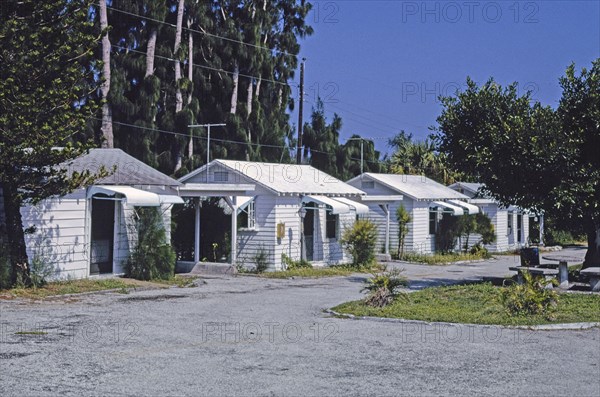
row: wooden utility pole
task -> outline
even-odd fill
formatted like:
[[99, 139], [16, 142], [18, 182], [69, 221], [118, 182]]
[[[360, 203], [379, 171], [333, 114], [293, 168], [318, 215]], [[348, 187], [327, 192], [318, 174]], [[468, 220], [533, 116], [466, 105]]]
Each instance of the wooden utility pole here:
[[303, 127], [303, 113], [304, 91], [304, 78], [305, 62], [305, 58], [303, 58], [300, 67], [300, 75], [299, 102], [298, 125], [298, 133], [297, 152], [296, 159], [298, 164], [302, 164], [302, 149]]

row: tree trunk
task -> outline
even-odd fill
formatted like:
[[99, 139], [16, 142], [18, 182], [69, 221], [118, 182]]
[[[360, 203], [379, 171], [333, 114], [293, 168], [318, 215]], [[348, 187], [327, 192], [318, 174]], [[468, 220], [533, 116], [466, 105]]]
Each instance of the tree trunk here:
[[29, 269], [21, 214], [20, 211], [22, 203], [18, 195], [16, 186], [10, 183], [4, 182], [2, 186], [3, 195], [8, 247], [8, 253], [10, 258], [11, 268], [11, 284], [14, 285], [17, 280], [17, 275], [20, 274], [24, 283], [29, 284]]
[[600, 267], [600, 220], [595, 220], [590, 218], [590, 219], [586, 224], [586, 233], [587, 237], [588, 247], [582, 268], [595, 267]]
[[250, 80], [247, 91], [247, 110], [248, 116], [250, 116], [252, 112], [253, 91], [253, 82], [251, 78]]
[[262, 77], [259, 76], [258, 80], [256, 85], [255, 94], [254, 94], [257, 101], [259, 101], [260, 90], [261, 86]]
[[[193, 36], [191, 30], [188, 33], [188, 79], [191, 83], [193, 80]], [[192, 99], [193, 93], [193, 84], [191, 88], [187, 99], [187, 103], [190, 104]], [[188, 19], [187, 26], [190, 30], [192, 23], [191, 19]]]
[[112, 113], [108, 99], [108, 95], [110, 90], [111, 80], [111, 73], [110, 56], [111, 46], [107, 29], [108, 27], [106, 0], [99, 0], [100, 12], [100, 27], [103, 32], [102, 41], [102, 59], [103, 63], [102, 74], [103, 81], [100, 87], [102, 99], [104, 103], [102, 107], [102, 121], [101, 130], [104, 140], [101, 147], [110, 148], [114, 148], [114, 140], [112, 124]]
[[154, 74], [154, 69], [155, 53], [157, 38], [157, 28], [153, 27], [150, 32], [148, 40], [146, 58], [146, 69], [145, 76], [146, 78]]
[[[193, 95], [193, 84], [191, 84], [193, 81], [193, 37], [192, 32], [188, 30], [188, 80], [190, 81], [191, 87], [187, 100], [188, 105], [191, 103]], [[190, 130], [190, 138], [188, 146], [188, 158], [192, 159], [194, 148], [193, 132], [194, 131]], [[187, 25], [188, 29], [190, 29], [192, 24], [192, 20], [188, 18]]]
[[236, 114], [237, 108], [238, 89], [239, 75], [239, 68], [236, 61], [236, 63], [234, 68], [233, 79], [233, 83], [231, 99], [231, 104], [230, 113], [232, 114]]
[[183, 107], [183, 99], [180, 87], [179, 86], [179, 81], [181, 78], [181, 65], [179, 59], [179, 51], [181, 43], [182, 34], [182, 30], [184, 7], [184, 0], [179, 0], [177, 12], [177, 19], [175, 41], [174, 49], [175, 69], [176, 98], [176, 104], [175, 111], [180, 112]]

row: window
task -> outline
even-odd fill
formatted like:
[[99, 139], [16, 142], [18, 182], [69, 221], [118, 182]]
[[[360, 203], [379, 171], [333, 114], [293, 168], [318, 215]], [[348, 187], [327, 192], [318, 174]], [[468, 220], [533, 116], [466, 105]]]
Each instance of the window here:
[[241, 210], [238, 216], [238, 227], [246, 229], [255, 229], [256, 225], [255, 200], [251, 200], [244, 210]]
[[512, 235], [513, 225], [513, 212], [511, 211], [509, 211], [507, 217], [507, 234], [508, 236]]
[[337, 238], [337, 233], [339, 216], [328, 212], [326, 214], [326, 237], [329, 238]]
[[228, 180], [228, 172], [218, 171], [217, 170], [214, 174], [214, 181], [217, 182], [227, 182]]
[[522, 241], [522, 234], [523, 218], [522, 214], [517, 214], [517, 240], [520, 244]]
[[362, 181], [361, 184], [361, 188], [364, 189], [374, 189], [375, 186], [374, 181]]
[[431, 235], [436, 233], [438, 224], [438, 214], [437, 207], [433, 207], [435, 208], [430, 209], [429, 216], [429, 234]]

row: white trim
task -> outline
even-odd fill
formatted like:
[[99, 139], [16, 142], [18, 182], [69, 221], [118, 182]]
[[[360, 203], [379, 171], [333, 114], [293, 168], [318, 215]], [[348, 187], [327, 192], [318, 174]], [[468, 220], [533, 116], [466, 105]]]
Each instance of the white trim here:
[[366, 195], [368, 196], [361, 196], [361, 201], [370, 202], [383, 203], [390, 202], [394, 202], [403, 200], [403, 195], [370, 195], [372, 196]]

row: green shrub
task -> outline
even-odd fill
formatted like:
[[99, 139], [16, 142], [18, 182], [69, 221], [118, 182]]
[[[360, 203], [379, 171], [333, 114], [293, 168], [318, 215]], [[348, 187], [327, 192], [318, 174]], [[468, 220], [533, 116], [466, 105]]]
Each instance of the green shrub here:
[[353, 266], [357, 267], [368, 266], [372, 265], [374, 261], [377, 236], [377, 228], [374, 223], [367, 219], [360, 219], [355, 221], [352, 227], [347, 228], [344, 232], [342, 237], [341, 242], [350, 253], [353, 259]]
[[491, 257], [488, 250], [479, 243], [471, 247], [471, 249], [469, 253], [477, 257], [484, 258], [486, 259]]
[[255, 269], [256, 273], [262, 273], [267, 270], [269, 266], [268, 259], [268, 254], [267, 250], [265, 250], [263, 246], [260, 246], [253, 257], [252, 256], [252, 261], [253, 261], [255, 265]]
[[375, 307], [383, 307], [393, 302], [396, 297], [403, 296], [398, 290], [400, 287], [409, 285], [406, 278], [400, 276], [401, 270], [395, 269], [389, 272], [384, 269], [384, 271], [366, 280], [366, 284], [362, 291], [368, 293], [365, 303], [370, 306]]
[[43, 257], [39, 255], [35, 255], [31, 261], [30, 268], [30, 279], [32, 287], [36, 288], [41, 287], [47, 284], [48, 278], [54, 273], [54, 269], [52, 265], [47, 262]]
[[555, 280], [548, 281], [541, 277], [534, 277], [528, 271], [523, 271], [523, 284], [515, 284], [503, 288], [500, 295], [500, 301], [511, 315], [536, 315], [541, 314], [550, 319], [558, 303], [558, 294], [553, 290], [548, 288], [551, 284], [557, 285]]
[[408, 225], [412, 222], [412, 218], [409, 212], [405, 208], [402, 204], [397, 208], [396, 215], [396, 219], [398, 223], [398, 235], [399, 239], [398, 248], [398, 253], [397, 255], [399, 259], [402, 259], [404, 255], [405, 240], [408, 233], [409, 229]]
[[174, 251], [167, 241], [162, 215], [158, 207], [137, 207], [136, 211], [138, 215], [135, 222], [138, 240], [136, 245], [125, 264], [125, 270], [127, 277], [143, 280], [158, 279], [168, 279], [173, 277], [175, 267], [176, 255]]
[[284, 269], [286, 270], [290, 270], [304, 268], [312, 268], [312, 264], [309, 262], [303, 259], [296, 261], [292, 259], [285, 254], [282, 254], [282, 261], [284, 265]]
[[12, 277], [12, 271], [11, 260], [10, 262], [8, 247], [4, 244], [0, 244], [0, 289], [7, 289], [11, 287], [13, 282]]

